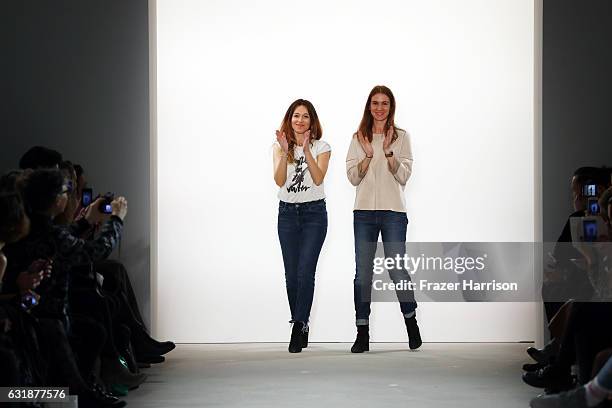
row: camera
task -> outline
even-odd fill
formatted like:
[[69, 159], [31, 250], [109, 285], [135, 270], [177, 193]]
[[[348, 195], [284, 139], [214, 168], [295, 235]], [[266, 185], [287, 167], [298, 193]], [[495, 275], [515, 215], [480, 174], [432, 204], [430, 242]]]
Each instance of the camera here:
[[25, 311], [29, 310], [34, 307], [38, 304], [37, 298], [36, 298], [32, 293], [28, 292], [21, 296], [19, 303], [20, 307]]
[[103, 196], [102, 197], [103, 199], [99, 207], [99, 211], [105, 214], [112, 214], [113, 209], [111, 204], [114, 199], [114, 194], [112, 193], [107, 193]]

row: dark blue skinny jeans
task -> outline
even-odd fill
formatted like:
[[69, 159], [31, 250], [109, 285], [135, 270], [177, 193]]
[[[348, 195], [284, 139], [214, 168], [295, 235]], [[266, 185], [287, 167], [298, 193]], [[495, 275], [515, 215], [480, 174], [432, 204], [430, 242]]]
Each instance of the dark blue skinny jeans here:
[[[407, 213], [383, 210], [354, 210], [354, 228], [356, 272], [354, 280], [354, 299], [357, 325], [369, 325], [369, 317], [371, 310], [371, 293], [373, 274], [373, 263], [379, 234], [382, 235], [385, 257], [394, 257], [399, 254], [402, 258], [406, 251], [405, 243], [408, 223]], [[400, 308], [405, 318], [413, 315], [417, 305], [414, 299], [414, 292], [405, 292], [398, 293], [398, 298], [406, 301], [400, 301]], [[406, 269], [389, 270], [391, 279], [396, 283], [403, 280], [410, 280], [410, 275]]]
[[326, 206], [324, 200], [302, 203], [288, 203], [281, 201], [279, 205], [278, 224], [278, 233], [281, 246], [285, 271], [286, 286], [292, 321], [297, 321], [308, 324], [314, 294], [315, 278], [315, 272], [320, 252], [326, 236], [328, 224]]

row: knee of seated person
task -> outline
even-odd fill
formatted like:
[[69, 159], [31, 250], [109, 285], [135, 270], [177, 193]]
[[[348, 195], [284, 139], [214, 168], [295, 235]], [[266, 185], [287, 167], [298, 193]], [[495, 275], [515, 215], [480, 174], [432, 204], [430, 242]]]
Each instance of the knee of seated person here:
[[603, 367], [606, 363], [612, 356], [612, 348], [608, 348], [599, 352], [596, 356], [594, 360], [593, 369], [593, 373], [591, 378], [595, 377], [597, 374]]

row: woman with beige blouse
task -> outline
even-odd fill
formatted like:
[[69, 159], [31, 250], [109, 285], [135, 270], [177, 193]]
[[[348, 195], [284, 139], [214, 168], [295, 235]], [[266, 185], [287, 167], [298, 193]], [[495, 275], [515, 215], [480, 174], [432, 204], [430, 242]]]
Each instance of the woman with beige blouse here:
[[[357, 338], [351, 349], [352, 353], [361, 353], [369, 350], [369, 321], [374, 257], [379, 235], [381, 233], [386, 257], [404, 256], [408, 220], [405, 205], [404, 188], [412, 172], [413, 159], [408, 133], [394, 125], [395, 99], [390, 89], [385, 86], [375, 86], [369, 94], [358, 131], [354, 134], [346, 159], [347, 176], [350, 182], [357, 187], [354, 209], [354, 229], [356, 272], [354, 282], [354, 296], [357, 331]], [[397, 295], [408, 333], [410, 349], [417, 349], [422, 343], [415, 313], [417, 305], [412, 291], [398, 291]], [[393, 282], [410, 281], [409, 273], [404, 269], [392, 269], [388, 271]]]

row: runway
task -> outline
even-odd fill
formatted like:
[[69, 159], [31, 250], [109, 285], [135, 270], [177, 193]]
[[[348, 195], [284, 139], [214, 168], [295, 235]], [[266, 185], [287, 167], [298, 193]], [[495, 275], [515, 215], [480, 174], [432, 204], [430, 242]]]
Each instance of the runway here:
[[183, 344], [168, 355], [165, 363], [144, 370], [149, 376], [148, 380], [125, 399], [130, 407], [273, 407], [312, 408], [401, 407], [506, 408], [527, 407], [530, 398], [538, 394], [537, 390], [523, 384], [520, 377], [522, 363], [528, 360], [524, 350], [531, 344], [518, 343], [426, 343], [420, 350], [413, 352], [403, 343], [371, 343], [371, 352], [358, 355], [349, 353], [350, 343], [313, 343], [300, 354], [289, 354], [284, 343], [247, 343], [242, 344]]

